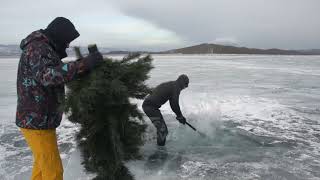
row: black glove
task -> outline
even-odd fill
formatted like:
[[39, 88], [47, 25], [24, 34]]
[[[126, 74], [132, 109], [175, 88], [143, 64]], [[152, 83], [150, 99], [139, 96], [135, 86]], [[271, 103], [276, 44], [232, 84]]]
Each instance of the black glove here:
[[101, 53], [97, 51], [93, 53], [90, 53], [86, 58], [85, 56], [84, 61], [87, 66], [89, 70], [91, 70], [98, 65], [103, 61], [103, 57]]
[[182, 116], [180, 116], [178, 117], [175, 118], [182, 124], [185, 124], [186, 122], [186, 118]]

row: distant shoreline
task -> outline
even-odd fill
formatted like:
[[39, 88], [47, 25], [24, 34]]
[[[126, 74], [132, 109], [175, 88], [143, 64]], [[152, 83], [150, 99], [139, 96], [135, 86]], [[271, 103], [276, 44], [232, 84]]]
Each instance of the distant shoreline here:
[[[190, 54], [172, 53], [165, 54], [163, 53], [149, 53], [150, 55], [155, 56], [227, 56], [225, 55], [232, 56], [319, 56], [320, 58], [320, 55], [286, 55], [278, 54], [280, 55], [272, 54]], [[9, 59], [19, 59], [20, 57], [20, 55], [4, 56], [0, 55], [0, 59], [8, 58]], [[106, 57], [111, 56], [124, 56], [129, 54], [107, 54], [105, 53], [102, 55]], [[68, 58], [75, 58], [75, 56], [68, 56]], [[142, 53], [145, 54], [149, 54], [147, 53]]]
[[[142, 50], [138, 51], [132, 50], [122, 50], [119, 48], [111, 48], [99, 47], [100, 52], [105, 55], [125, 55], [131, 53], [136, 53], [156, 55], [163, 55], [163, 54], [167, 55], [171, 54], [176, 55], [220, 55], [218, 54], [227, 55], [225, 54], [232, 55], [294, 55], [311, 56], [320, 55], [320, 49], [306, 49], [298, 50], [280, 49], [274, 48], [268, 49], [264, 49], [252, 48], [236, 46], [205, 43], [195, 45], [176, 49], [160, 51]], [[0, 45], [0, 57], [13, 58], [20, 56], [21, 51], [18, 45]], [[71, 47], [66, 51], [70, 56], [74, 56], [74, 52]], [[87, 47], [79, 47], [85, 52], [87, 52]]]
[[[231, 55], [237, 56], [241, 55], [246, 56], [279, 56], [320, 56], [320, 54], [291, 54], [293, 55], [287, 54], [238, 54], [232, 53], [226, 54], [228, 53], [222, 54], [224, 53], [210, 54], [204, 54], [206, 53], [200, 54], [195, 54], [197, 53], [192, 54], [174, 53], [141, 53], [143, 54], [147, 54], [159, 56], [164, 55], [166, 56], [170, 55], [175, 56], [179, 55], [182, 56], [200, 56], [198, 55], [204, 56], [208, 56]], [[126, 54], [102, 54], [105, 56], [121, 55], [125, 55], [130, 54], [128, 53]]]
[[0, 58], [20, 58], [20, 55], [0, 55]]

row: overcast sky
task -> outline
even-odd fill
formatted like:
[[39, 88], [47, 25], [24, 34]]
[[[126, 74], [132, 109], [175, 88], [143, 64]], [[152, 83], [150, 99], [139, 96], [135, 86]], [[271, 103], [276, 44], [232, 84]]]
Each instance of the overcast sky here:
[[94, 0], [18, 0], [0, 0], [0, 44], [19, 44], [21, 40], [31, 32], [38, 29], [45, 28], [51, 20], [58, 16], [68, 17], [75, 25], [81, 35], [72, 45], [86, 45], [90, 43], [96, 43], [100, 46], [115, 48], [146, 49], [148, 50], [167, 49], [205, 43], [235, 44], [241, 46], [265, 48], [304, 49], [316, 48], [320, 49], [320, 0]]

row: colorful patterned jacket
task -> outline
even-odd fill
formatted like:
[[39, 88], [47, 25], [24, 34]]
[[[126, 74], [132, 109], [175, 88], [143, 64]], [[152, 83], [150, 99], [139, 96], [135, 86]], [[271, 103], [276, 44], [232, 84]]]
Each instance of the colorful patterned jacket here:
[[78, 74], [88, 70], [83, 61], [79, 61], [64, 63], [61, 61], [58, 55], [54, 50], [54, 45], [40, 30], [32, 33], [22, 41], [20, 47], [22, 51], [18, 68], [17, 81], [17, 98], [16, 124], [18, 127], [30, 129], [52, 129], [59, 126], [62, 118], [63, 110], [62, 104], [63, 102], [65, 93], [64, 84], [74, 79]]

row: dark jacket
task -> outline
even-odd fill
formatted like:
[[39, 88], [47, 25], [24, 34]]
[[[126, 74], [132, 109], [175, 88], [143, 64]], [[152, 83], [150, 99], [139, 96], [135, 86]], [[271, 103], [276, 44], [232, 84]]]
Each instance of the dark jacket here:
[[55, 43], [46, 36], [43, 31], [39, 30], [32, 33], [22, 41], [20, 47], [22, 50], [18, 68], [17, 81], [17, 96], [18, 94], [16, 117], [16, 125], [22, 128], [35, 129], [52, 129], [59, 126], [62, 118], [63, 110], [62, 105], [65, 93], [64, 84], [74, 79], [76, 75], [89, 70], [82, 61], [63, 63], [60, 58], [58, 53], [54, 50]]
[[176, 115], [176, 116], [180, 117], [182, 115], [179, 104], [179, 98], [181, 90], [188, 85], [189, 81], [189, 79], [187, 83], [183, 76], [183, 78], [179, 78], [175, 81], [171, 81], [163, 83], [154, 88], [152, 92], [145, 100], [143, 104], [145, 105], [152, 106], [156, 108], [159, 108], [169, 100], [171, 108]]

